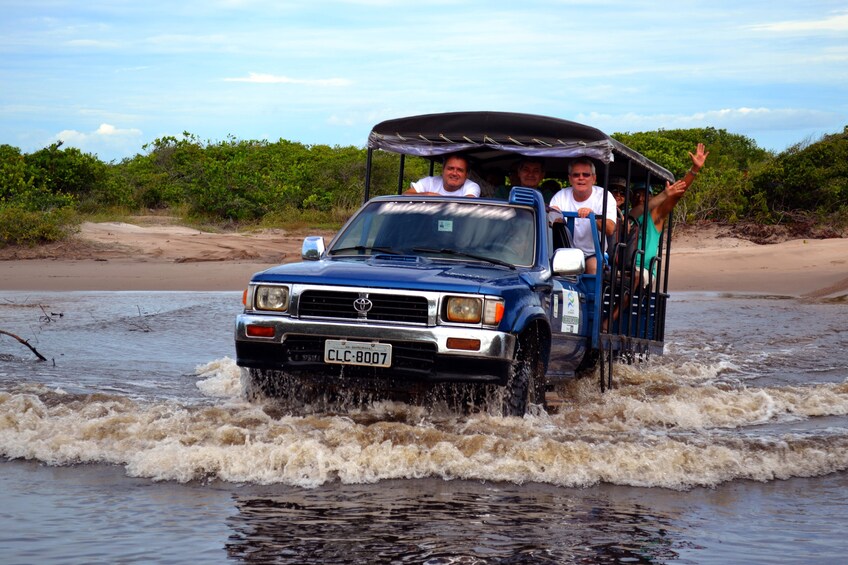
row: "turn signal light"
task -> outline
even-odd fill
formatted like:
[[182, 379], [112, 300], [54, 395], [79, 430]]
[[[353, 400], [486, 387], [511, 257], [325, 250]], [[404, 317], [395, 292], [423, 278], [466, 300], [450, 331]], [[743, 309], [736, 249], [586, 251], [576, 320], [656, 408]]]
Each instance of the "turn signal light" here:
[[453, 349], [473, 351], [479, 351], [481, 343], [479, 339], [457, 338], [448, 338], [446, 344], [448, 349]]
[[262, 337], [271, 338], [275, 336], [275, 329], [273, 326], [247, 325], [245, 328], [246, 335], [250, 337]]
[[501, 321], [503, 317], [505, 309], [504, 303], [502, 299], [487, 299], [486, 301], [483, 319], [483, 323], [489, 325], [498, 325]]

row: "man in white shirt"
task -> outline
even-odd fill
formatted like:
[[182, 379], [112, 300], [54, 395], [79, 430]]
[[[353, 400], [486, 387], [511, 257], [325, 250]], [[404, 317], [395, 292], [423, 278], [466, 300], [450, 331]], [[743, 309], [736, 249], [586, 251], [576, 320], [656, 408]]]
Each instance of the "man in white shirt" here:
[[459, 155], [450, 155], [445, 159], [441, 176], [425, 177], [411, 184], [410, 188], [403, 193], [407, 195], [431, 195], [480, 197], [480, 185], [468, 179], [469, 168], [467, 159]]
[[550, 207], [560, 211], [578, 212], [578, 218], [574, 221], [573, 245], [583, 250], [586, 261], [586, 274], [593, 274], [597, 272], [597, 261], [590, 222], [586, 219], [590, 213], [595, 213], [599, 232], [612, 235], [616, 228], [616, 202], [612, 194], [606, 192], [606, 215], [605, 222], [601, 215], [603, 212], [605, 192], [603, 188], [595, 185], [596, 175], [594, 163], [587, 158], [580, 158], [569, 164], [569, 176], [570, 186], [561, 190], [551, 198]]

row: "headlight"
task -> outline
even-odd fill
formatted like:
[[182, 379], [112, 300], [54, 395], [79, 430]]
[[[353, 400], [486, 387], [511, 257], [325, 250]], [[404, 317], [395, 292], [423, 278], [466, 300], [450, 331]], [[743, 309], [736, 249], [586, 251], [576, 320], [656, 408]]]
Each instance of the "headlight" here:
[[482, 314], [482, 300], [479, 298], [457, 297], [448, 297], [446, 307], [446, 319], [451, 322], [470, 323], [480, 323]]
[[254, 305], [257, 310], [267, 310], [284, 312], [288, 310], [290, 293], [288, 287], [284, 286], [257, 286], [255, 291], [254, 300]]

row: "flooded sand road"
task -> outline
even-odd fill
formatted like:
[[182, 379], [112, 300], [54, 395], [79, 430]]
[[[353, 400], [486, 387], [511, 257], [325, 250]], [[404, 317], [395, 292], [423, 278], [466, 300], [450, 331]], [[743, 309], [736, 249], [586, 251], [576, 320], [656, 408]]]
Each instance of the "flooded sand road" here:
[[359, 563], [637, 562], [690, 563], [834, 561], [848, 549], [841, 527], [848, 515], [848, 360], [845, 304], [804, 302], [774, 297], [677, 293], [671, 303], [666, 354], [635, 367], [616, 366], [616, 388], [602, 395], [593, 381], [577, 381], [568, 387], [558, 412], [514, 418], [456, 414], [437, 405], [431, 409], [388, 402], [326, 414], [290, 415], [273, 403], [249, 404], [240, 396], [240, 371], [232, 360], [232, 321], [240, 306], [238, 293], [150, 292], [0, 293], [2, 327], [30, 340], [49, 361], [39, 364], [20, 343], [0, 341], [0, 500], [7, 562], [202, 562]]

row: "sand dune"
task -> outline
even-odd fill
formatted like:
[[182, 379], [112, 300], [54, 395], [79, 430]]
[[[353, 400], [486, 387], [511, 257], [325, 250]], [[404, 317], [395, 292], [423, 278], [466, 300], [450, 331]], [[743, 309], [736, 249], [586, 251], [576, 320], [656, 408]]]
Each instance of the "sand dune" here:
[[[267, 230], [254, 233], [211, 233], [174, 225], [137, 225], [129, 223], [83, 223], [80, 233], [68, 242], [29, 249], [0, 249], [0, 290], [242, 290], [253, 273], [280, 263], [299, 260], [304, 233], [290, 233], [283, 230]], [[673, 239], [669, 283], [670, 291], [730, 291], [796, 296], [814, 299], [848, 296], [848, 246], [845, 239], [793, 240], [763, 246], [725, 235], [715, 228], [703, 227], [685, 232]], [[316, 233], [330, 239], [331, 232]]]

